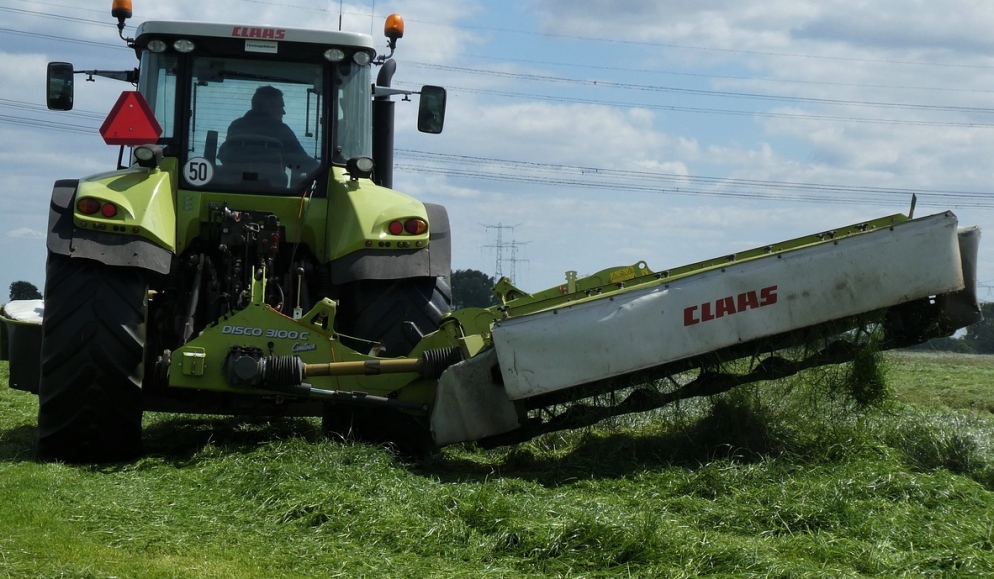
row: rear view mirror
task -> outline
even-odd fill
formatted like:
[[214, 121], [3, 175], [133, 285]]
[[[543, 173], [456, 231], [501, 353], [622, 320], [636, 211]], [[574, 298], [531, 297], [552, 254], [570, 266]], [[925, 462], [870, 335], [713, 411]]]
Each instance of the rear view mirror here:
[[433, 134], [441, 133], [443, 128], [446, 102], [446, 92], [443, 87], [426, 85], [421, 88], [418, 119], [418, 131]]
[[71, 110], [73, 106], [74, 84], [74, 73], [72, 64], [63, 62], [49, 62], [47, 70], [47, 105], [50, 110]]

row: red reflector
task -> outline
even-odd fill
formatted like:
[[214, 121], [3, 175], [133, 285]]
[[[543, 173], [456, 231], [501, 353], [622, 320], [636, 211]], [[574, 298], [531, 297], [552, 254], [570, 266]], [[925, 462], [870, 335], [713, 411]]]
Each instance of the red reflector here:
[[83, 198], [78, 201], [76, 205], [77, 211], [86, 215], [91, 215], [97, 213], [100, 209], [100, 204], [97, 200], [90, 198]]
[[117, 209], [115, 205], [111, 203], [105, 203], [101, 208], [101, 212], [103, 216], [108, 218], [113, 217], [117, 214]]
[[422, 234], [426, 232], [428, 227], [427, 223], [424, 220], [415, 218], [416, 219], [409, 219], [405, 224], [405, 230], [410, 234], [414, 235], [418, 235]]
[[399, 221], [394, 221], [389, 224], [389, 232], [394, 235], [399, 235], [403, 233], [404, 229], [404, 224]]
[[143, 95], [135, 90], [123, 92], [100, 128], [100, 134], [108, 145], [128, 145], [132, 146], [157, 142], [162, 129]]

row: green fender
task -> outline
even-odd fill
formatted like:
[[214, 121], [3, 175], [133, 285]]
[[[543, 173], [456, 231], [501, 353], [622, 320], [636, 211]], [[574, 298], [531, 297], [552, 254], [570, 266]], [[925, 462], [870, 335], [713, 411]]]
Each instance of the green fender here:
[[[159, 169], [132, 168], [100, 174], [78, 180], [62, 180], [56, 182], [50, 207], [48, 245], [49, 252], [75, 257], [92, 259], [108, 265], [138, 267], [161, 273], [167, 273], [176, 247], [175, 160], [167, 158]], [[116, 211], [110, 216], [99, 211], [91, 215], [82, 214], [76, 206], [83, 199], [93, 199], [101, 205], [112, 204]]]

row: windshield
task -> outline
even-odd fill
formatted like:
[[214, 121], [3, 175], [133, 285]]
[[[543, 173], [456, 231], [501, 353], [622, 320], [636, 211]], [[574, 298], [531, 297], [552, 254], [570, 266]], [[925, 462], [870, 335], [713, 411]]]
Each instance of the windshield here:
[[[321, 170], [323, 158], [342, 165], [351, 157], [372, 157], [371, 67], [347, 61], [338, 64], [293, 62], [190, 55], [188, 60], [173, 54], [159, 54], [143, 51], [140, 88], [163, 129], [162, 140], [173, 140], [186, 130], [183, 149], [179, 153], [185, 187], [253, 192], [297, 189], [299, 184], [311, 182]], [[190, 73], [190, 103], [186, 118], [178, 116], [177, 99], [181, 66]]]
[[183, 177], [192, 187], [231, 188], [248, 191], [294, 188], [318, 172], [324, 148], [323, 114], [325, 93], [324, 68], [318, 64], [259, 61], [229, 58], [195, 57], [192, 62], [191, 106]]

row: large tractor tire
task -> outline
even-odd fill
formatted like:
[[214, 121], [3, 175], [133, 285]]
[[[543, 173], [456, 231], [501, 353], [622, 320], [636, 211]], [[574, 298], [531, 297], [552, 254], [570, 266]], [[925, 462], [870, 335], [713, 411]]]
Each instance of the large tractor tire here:
[[439, 328], [441, 316], [451, 311], [451, 289], [443, 278], [424, 277], [394, 280], [364, 280], [348, 284], [343, 290], [339, 313], [343, 322], [340, 332], [367, 342], [379, 342], [385, 350], [379, 355], [390, 357], [406, 356], [423, 337]]
[[143, 269], [112, 267], [93, 261], [50, 254], [48, 258], [43, 327], [38, 424], [38, 452], [42, 459], [72, 462], [112, 462], [132, 459], [141, 454], [142, 385], [147, 303], [147, 280]]
[[[427, 277], [398, 280], [366, 280], [355, 282], [344, 288], [340, 312], [343, 322], [340, 331], [364, 342], [378, 342], [386, 349], [379, 355], [396, 357], [408, 355], [422, 336], [437, 330], [442, 316], [451, 310], [451, 291], [445, 279]], [[375, 443], [389, 443], [404, 455], [422, 455], [432, 452], [434, 446], [426, 419], [409, 415], [394, 409], [359, 407], [345, 404], [325, 403], [322, 419], [323, 430], [329, 435], [346, 439], [353, 438]]]

